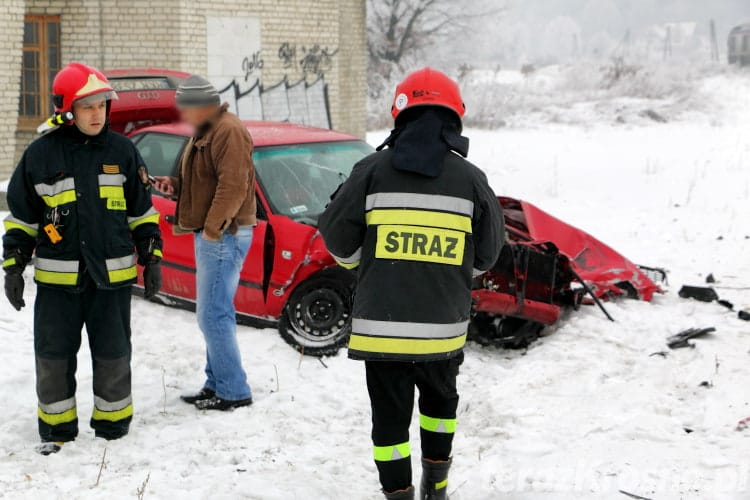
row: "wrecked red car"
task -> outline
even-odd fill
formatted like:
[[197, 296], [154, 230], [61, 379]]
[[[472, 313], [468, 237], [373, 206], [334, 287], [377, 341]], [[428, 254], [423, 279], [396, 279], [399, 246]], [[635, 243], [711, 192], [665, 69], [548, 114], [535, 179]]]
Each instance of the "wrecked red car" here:
[[[271, 122], [245, 122], [255, 142], [254, 158], [257, 174], [258, 221], [249, 255], [243, 268], [236, 301], [239, 322], [260, 326], [277, 326], [284, 340], [308, 355], [331, 354], [346, 342], [350, 331], [354, 274], [336, 266], [316, 228], [317, 220], [337, 186], [347, 178], [354, 164], [374, 150], [356, 137], [332, 131]], [[591, 301], [622, 294], [648, 301], [659, 288], [642, 270], [599, 241], [523, 201], [499, 197], [508, 231], [507, 244], [493, 269], [475, 279], [474, 312], [469, 336], [481, 343], [521, 348], [536, 338], [543, 327], [557, 322], [564, 307], [579, 307], [588, 292]], [[177, 123], [173, 94], [186, 73], [155, 70], [118, 70], [107, 73], [121, 97], [112, 104], [112, 127], [129, 135], [137, 146], [152, 175], [175, 175], [181, 152], [191, 132], [187, 126]], [[163, 289], [156, 299], [166, 304], [193, 309], [196, 291], [193, 238], [173, 235], [175, 203], [154, 193], [154, 205], [161, 214], [160, 225], [164, 236]]]
[[660, 269], [637, 266], [606, 245], [590, 235], [550, 215], [530, 203], [506, 197], [500, 197], [507, 233], [507, 242], [495, 266], [489, 271], [475, 280], [473, 296], [474, 308], [469, 338], [484, 344], [513, 348], [523, 348], [538, 337], [543, 327], [559, 321], [563, 307], [579, 307], [582, 303], [591, 302], [599, 306], [606, 317], [614, 321], [600, 301], [620, 296], [649, 301], [662, 289], [656, 282], [666, 282], [666, 273]]

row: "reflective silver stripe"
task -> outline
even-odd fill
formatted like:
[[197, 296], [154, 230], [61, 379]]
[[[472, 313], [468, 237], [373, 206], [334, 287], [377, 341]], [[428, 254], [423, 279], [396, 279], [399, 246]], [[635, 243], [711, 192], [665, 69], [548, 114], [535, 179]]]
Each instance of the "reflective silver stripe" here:
[[127, 218], [128, 224], [130, 224], [144, 218], [154, 215], [158, 215], [158, 211], [153, 207], [151, 207], [148, 211], [141, 215], [140, 216], [130, 217]]
[[135, 254], [134, 254], [123, 257], [108, 259], [106, 259], [105, 263], [108, 271], [112, 271], [130, 268], [136, 264], [136, 258]]
[[474, 205], [473, 201], [462, 198], [449, 196], [408, 193], [377, 193], [366, 196], [366, 212], [376, 208], [393, 208], [416, 209], [434, 210], [447, 211], [462, 214], [472, 217]]
[[99, 185], [120, 186], [124, 184], [127, 178], [121, 174], [99, 174], [98, 177]]
[[100, 397], [96, 396], [94, 397], [94, 401], [96, 408], [102, 411], [107, 412], [112, 412], [121, 410], [125, 408], [132, 403], [132, 396], [130, 395], [125, 398], [119, 401], [113, 402], [109, 402]]
[[340, 257], [336, 255], [331, 254], [337, 262], [345, 264], [355, 264], [361, 260], [362, 251], [362, 247], [360, 247], [349, 257]]
[[26, 227], [34, 231], [38, 231], [39, 227], [39, 224], [34, 224], [28, 223], [18, 218], [11, 216], [13, 215], [8, 215], [4, 220], [4, 222], [13, 223]]
[[41, 196], [53, 196], [62, 192], [76, 189], [75, 188], [75, 183], [74, 178], [70, 177], [61, 180], [51, 185], [42, 183], [35, 185], [35, 191]]
[[59, 414], [72, 409], [76, 408], [76, 400], [74, 396], [70, 398], [62, 401], [48, 404], [38, 403], [38, 407], [45, 413], [50, 414]]
[[35, 267], [40, 270], [47, 271], [65, 273], [77, 273], [79, 269], [79, 260], [61, 260], [41, 258], [35, 258], [34, 263]]
[[475, 268], [473, 268], [472, 272], [472, 276], [475, 277], [479, 276], [487, 272], [489, 270], [482, 270]]
[[453, 338], [466, 334], [469, 321], [452, 324], [423, 323], [370, 320], [353, 318], [352, 331], [356, 334], [369, 335], [398, 338], [400, 337], [411, 338], [419, 338], [436, 339]]

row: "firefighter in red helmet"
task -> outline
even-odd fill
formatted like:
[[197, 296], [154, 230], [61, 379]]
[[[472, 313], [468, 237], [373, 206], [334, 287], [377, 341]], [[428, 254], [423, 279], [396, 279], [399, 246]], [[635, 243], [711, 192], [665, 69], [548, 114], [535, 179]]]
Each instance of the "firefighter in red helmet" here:
[[152, 208], [148, 172], [131, 140], [109, 130], [107, 123], [110, 104], [117, 94], [102, 73], [81, 63], [70, 63], [55, 76], [52, 92], [56, 113], [49, 124], [63, 124], [35, 140], [26, 150], [12, 176], [7, 193], [10, 215], [4, 220], [3, 263], [6, 296], [16, 310], [24, 307], [24, 268], [33, 261], [36, 296], [34, 307], [34, 336], [39, 433], [43, 443], [38, 450], [45, 455], [59, 450], [63, 442], [74, 440], [78, 433], [78, 419], [76, 405], [76, 358], [81, 342], [81, 329], [86, 326], [93, 367], [94, 410], [90, 423], [98, 437], [116, 439], [127, 434], [132, 416], [130, 357], [130, 308], [131, 286], [137, 279], [137, 262], [144, 266], [145, 295], [151, 297], [159, 290], [161, 279], [159, 265], [162, 243], [158, 224], [159, 214]]
[[427, 67], [408, 76], [396, 89], [392, 110], [396, 128], [377, 152], [357, 164], [320, 219], [319, 229], [330, 252], [342, 266], [356, 270], [358, 278], [348, 356], [365, 361], [367, 383], [372, 409], [372, 435], [375, 461], [386, 498], [393, 500], [414, 500], [409, 433], [416, 387], [419, 391], [422, 473], [419, 500], [446, 500], [458, 398], [456, 384], [470, 314], [472, 278], [494, 266], [505, 237], [500, 205], [481, 170], [464, 159], [468, 153], [468, 139], [461, 136], [464, 105], [458, 85], [443, 73]]

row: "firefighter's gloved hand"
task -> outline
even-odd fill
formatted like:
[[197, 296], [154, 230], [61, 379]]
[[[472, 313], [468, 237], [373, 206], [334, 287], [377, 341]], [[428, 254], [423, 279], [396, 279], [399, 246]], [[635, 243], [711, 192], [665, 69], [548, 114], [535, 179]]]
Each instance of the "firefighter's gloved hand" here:
[[8, 300], [13, 307], [19, 312], [25, 306], [25, 302], [23, 298], [23, 295], [25, 284], [23, 276], [23, 269], [17, 266], [12, 266], [14, 267], [6, 270], [5, 281], [5, 293]]
[[143, 275], [145, 292], [144, 296], [147, 300], [152, 298], [160, 291], [162, 284], [162, 277], [160, 263], [158, 262], [153, 262], [146, 264]]

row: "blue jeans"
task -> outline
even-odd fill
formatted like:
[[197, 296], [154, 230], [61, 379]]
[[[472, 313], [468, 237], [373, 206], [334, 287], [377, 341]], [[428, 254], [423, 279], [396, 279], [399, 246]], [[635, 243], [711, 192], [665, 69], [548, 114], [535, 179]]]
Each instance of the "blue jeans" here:
[[239, 282], [241, 268], [251, 245], [253, 233], [253, 226], [239, 227], [236, 236], [226, 231], [218, 242], [204, 240], [201, 233], [195, 233], [195, 249], [197, 273], [197, 317], [199, 326], [204, 336], [207, 348], [206, 381], [204, 387], [214, 391], [219, 398], [230, 400], [239, 400], [251, 397], [251, 392], [243, 366], [236, 335], [236, 313], [234, 305], [234, 299]]

